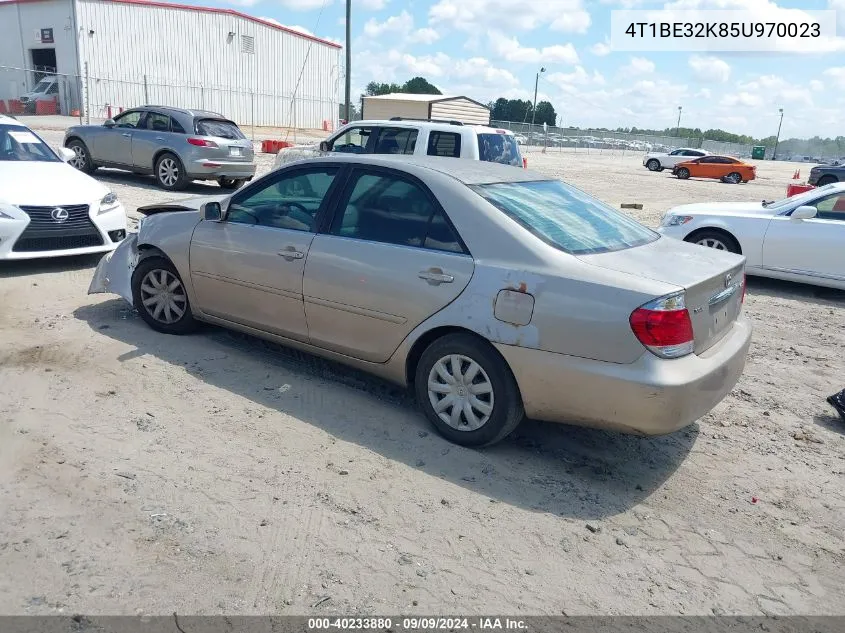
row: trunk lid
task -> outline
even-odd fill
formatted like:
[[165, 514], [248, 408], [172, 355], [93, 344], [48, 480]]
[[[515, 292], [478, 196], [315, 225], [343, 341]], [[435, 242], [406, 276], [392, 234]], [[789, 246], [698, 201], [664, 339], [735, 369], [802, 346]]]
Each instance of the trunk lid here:
[[746, 257], [663, 237], [646, 245], [607, 253], [577, 256], [586, 263], [621, 272], [672, 284], [685, 291], [686, 304], [693, 327], [694, 339], [694, 351], [697, 355], [707, 350], [729, 332], [740, 313], [742, 302], [742, 287]]

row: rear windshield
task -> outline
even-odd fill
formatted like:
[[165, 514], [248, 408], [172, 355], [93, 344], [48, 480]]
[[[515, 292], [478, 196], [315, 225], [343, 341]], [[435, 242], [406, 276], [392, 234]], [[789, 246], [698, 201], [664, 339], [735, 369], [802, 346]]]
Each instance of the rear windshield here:
[[230, 121], [211, 119], [202, 119], [196, 122], [197, 134], [204, 136], [211, 136], [234, 140], [243, 140], [245, 137], [236, 124]]
[[490, 162], [512, 165], [522, 167], [522, 161], [518, 144], [513, 135], [502, 134], [487, 133], [478, 135], [479, 153], [480, 160]]
[[473, 190], [536, 236], [552, 246], [573, 255], [599, 253], [620, 250], [646, 244], [659, 238], [658, 234], [585, 193], [559, 181], [537, 181], [533, 182], [504, 183], [472, 186]]

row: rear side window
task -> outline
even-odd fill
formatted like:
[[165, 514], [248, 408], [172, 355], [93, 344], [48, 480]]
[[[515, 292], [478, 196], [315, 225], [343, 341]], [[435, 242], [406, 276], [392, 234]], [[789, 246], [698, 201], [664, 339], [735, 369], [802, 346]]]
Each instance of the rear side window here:
[[432, 131], [429, 136], [427, 152], [428, 156], [456, 157], [460, 157], [461, 153], [461, 138], [460, 134], [447, 132]]
[[657, 240], [659, 235], [634, 220], [581, 191], [558, 181], [537, 181], [533, 182], [503, 183], [472, 186], [473, 190], [505, 214], [536, 236], [552, 246], [573, 255], [609, 252], [638, 246]]
[[522, 162], [517, 142], [513, 136], [505, 134], [478, 134], [479, 158], [483, 161], [518, 166], [522, 167]]
[[186, 132], [179, 122], [175, 118], [171, 118], [171, 130], [173, 133], [186, 134]]
[[236, 124], [230, 121], [211, 119], [201, 119], [196, 122], [196, 133], [202, 136], [211, 136], [233, 140], [243, 140], [245, 137]]

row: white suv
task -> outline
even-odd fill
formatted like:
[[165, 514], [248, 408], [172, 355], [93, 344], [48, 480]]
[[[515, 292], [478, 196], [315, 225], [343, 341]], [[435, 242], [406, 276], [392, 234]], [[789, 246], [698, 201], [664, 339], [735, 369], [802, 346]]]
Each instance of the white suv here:
[[474, 125], [468, 125], [455, 121], [433, 121], [398, 118], [388, 120], [363, 120], [347, 124], [326, 140], [316, 144], [290, 147], [282, 150], [277, 154], [274, 164], [274, 169], [294, 160], [333, 153], [380, 154], [403, 154], [425, 156], [457, 157], [512, 165], [520, 167], [524, 166], [517, 139], [510, 130]]

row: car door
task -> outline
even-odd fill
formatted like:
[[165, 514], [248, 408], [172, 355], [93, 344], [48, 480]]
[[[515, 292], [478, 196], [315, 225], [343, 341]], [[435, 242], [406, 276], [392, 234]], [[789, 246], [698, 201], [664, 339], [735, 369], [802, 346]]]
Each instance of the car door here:
[[320, 218], [341, 166], [322, 163], [312, 166], [283, 169], [273, 173], [234, 195], [228, 203], [223, 222], [200, 222], [193, 233], [190, 250], [191, 277], [199, 308], [209, 315], [301, 341], [308, 341], [308, 336], [302, 294], [302, 284], [304, 265]]
[[173, 147], [173, 133], [171, 129], [171, 118], [165, 114], [154, 110], [150, 110], [132, 134], [131, 141], [132, 162], [134, 166], [143, 169], [153, 169], [153, 158], [158, 150], [167, 147]]
[[763, 267], [779, 271], [845, 281], [845, 193], [840, 192], [825, 196], [808, 205], [817, 207], [817, 216], [809, 219], [794, 219], [789, 216], [775, 216], [770, 223], [764, 239], [763, 254]]
[[710, 156], [704, 156], [699, 158], [691, 159], [695, 161], [695, 167], [691, 171], [692, 176], [703, 178], [713, 178], [717, 177], [720, 167], [717, 163], [716, 157]]
[[95, 162], [129, 167], [133, 166], [132, 153], [132, 138], [134, 134], [143, 124], [145, 110], [131, 110], [120, 115], [114, 119], [115, 125], [111, 127], [104, 127], [95, 138], [93, 152]]
[[418, 135], [418, 131], [412, 128], [390, 127], [376, 128], [374, 135], [375, 137], [368, 153], [381, 154], [396, 154], [413, 155], [415, 151]]
[[330, 152], [362, 154], [365, 153], [370, 153], [377, 134], [380, 128], [377, 126], [354, 126], [342, 132], [336, 137], [328, 142]]
[[450, 303], [462, 293], [473, 273], [474, 263], [437, 200], [422, 182], [398, 170], [366, 167], [354, 169], [341, 195], [331, 226], [315, 237], [306, 262], [303, 290], [309, 333], [313, 343], [340, 353], [373, 362], [385, 362], [415, 327]]

